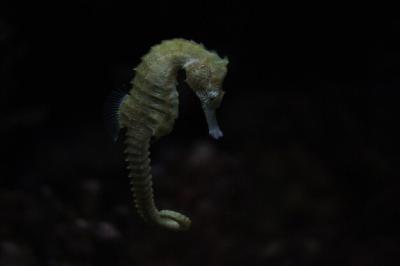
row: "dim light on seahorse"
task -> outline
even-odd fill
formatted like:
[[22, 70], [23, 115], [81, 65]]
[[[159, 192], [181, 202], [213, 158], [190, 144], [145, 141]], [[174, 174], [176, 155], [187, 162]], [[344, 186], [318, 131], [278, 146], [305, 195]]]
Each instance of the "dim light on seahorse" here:
[[183, 69], [186, 73], [186, 81], [199, 98], [205, 115], [209, 130], [209, 134], [216, 139], [223, 137], [216, 118], [216, 110], [219, 106], [224, 95], [222, 84], [226, 74], [228, 61], [226, 58], [221, 58], [214, 52], [206, 50], [204, 46], [195, 42], [182, 39], [165, 40], [160, 44], [153, 46], [148, 54], [142, 57], [142, 61], [136, 68], [131, 90], [125, 95], [120, 95], [115, 103], [116, 126], [115, 135], [121, 129], [125, 129], [125, 155], [135, 201], [135, 206], [140, 216], [147, 222], [169, 229], [179, 231], [187, 230], [190, 226], [191, 222], [189, 218], [177, 212], [169, 210], [158, 210], [154, 201], [149, 153], [150, 139], [157, 139], [169, 133], [172, 129], [175, 121], [178, 116], [178, 93], [176, 88], [178, 70]]

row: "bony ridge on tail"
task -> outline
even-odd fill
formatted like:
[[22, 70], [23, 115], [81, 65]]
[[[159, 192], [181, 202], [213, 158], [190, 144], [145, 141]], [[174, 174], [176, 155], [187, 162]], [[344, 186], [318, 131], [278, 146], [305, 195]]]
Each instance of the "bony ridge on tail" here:
[[132, 82], [132, 87], [128, 94], [119, 94], [115, 103], [118, 105], [114, 108], [116, 119], [116, 128], [112, 132], [118, 134], [119, 129], [125, 128], [125, 149], [126, 161], [135, 201], [135, 205], [139, 214], [145, 221], [171, 230], [180, 231], [187, 230], [191, 223], [190, 219], [184, 215], [170, 210], [158, 210], [154, 202], [149, 148], [151, 139], [157, 139], [167, 134], [172, 130], [175, 120], [178, 116], [178, 94], [176, 87], [178, 70], [183, 69], [186, 73], [186, 81], [199, 98], [205, 115], [209, 130], [209, 134], [216, 139], [223, 136], [216, 118], [216, 110], [219, 106], [224, 95], [222, 84], [226, 74], [228, 61], [226, 58], [221, 58], [214, 52], [206, 50], [204, 46], [195, 42], [182, 39], [173, 39], [164, 41], [152, 47], [149, 53], [142, 57], [142, 61], [135, 69], [135, 76]]

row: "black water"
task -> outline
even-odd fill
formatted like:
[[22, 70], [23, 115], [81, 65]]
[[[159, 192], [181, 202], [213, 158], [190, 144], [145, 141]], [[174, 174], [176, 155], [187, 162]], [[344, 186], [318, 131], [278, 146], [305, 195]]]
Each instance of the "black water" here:
[[[396, 265], [400, 264], [398, 169], [398, 106], [400, 79], [400, 19], [394, 16], [325, 9], [318, 11], [256, 6], [228, 1], [215, 3], [193, 2], [180, 6], [168, 2], [119, 5], [111, 1], [82, 1], [75, 3], [40, 4], [35, 1], [30, 4], [13, 2], [10, 6], [2, 2], [0, 10], [0, 231], [0, 265], [245, 265]], [[109, 140], [102, 121], [102, 105], [110, 90], [127, 87], [133, 76], [133, 69], [152, 45], [173, 36], [194, 39], [230, 59], [229, 72], [224, 84], [226, 94], [218, 115], [224, 137], [217, 141], [210, 139], [199, 102], [185, 84], [180, 85], [180, 115], [173, 132], [153, 145], [152, 160], [157, 206], [181, 211], [192, 218], [193, 226], [188, 233], [173, 233], [152, 228], [142, 222], [134, 211], [120, 145]]]

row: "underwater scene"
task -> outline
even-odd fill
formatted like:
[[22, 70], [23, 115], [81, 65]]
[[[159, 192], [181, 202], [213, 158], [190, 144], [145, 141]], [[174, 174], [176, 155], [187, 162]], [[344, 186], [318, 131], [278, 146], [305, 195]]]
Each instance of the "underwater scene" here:
[[400, 16], [365, 15], [347, 10], [309, 11], [235, 1], [159, 2], [125, 3], [105, 0], [89, 1], [33, 3], [4, 2], [0, 4], [0, 226], [0, 266], [199, 266], [268, 266], [336, 265], [373, 266], [400, 265], [399, 153], [400, 41]]

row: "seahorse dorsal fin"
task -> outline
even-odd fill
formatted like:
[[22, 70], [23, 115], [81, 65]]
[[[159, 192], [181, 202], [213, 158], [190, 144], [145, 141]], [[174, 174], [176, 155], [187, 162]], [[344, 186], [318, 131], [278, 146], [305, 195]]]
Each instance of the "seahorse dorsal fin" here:
[[122, 90], [112, 90], [108, 97], [106, 99], [104, 106], [104, 121], [107, 129], [113, 141], [117, 142], [119, 137], [120, 130], [119, 115], [119, 109], [121, 105], [124, 100], [128, 95], [126, 91]]

